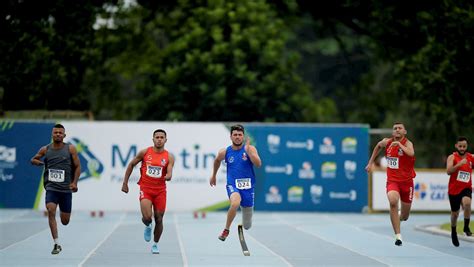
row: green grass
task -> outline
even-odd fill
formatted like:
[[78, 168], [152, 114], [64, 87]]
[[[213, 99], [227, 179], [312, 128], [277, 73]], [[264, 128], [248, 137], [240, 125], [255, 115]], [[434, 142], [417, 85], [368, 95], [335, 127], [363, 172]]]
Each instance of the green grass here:
[[[457, 227], [456, 229], [458, 234], [462, 234], [464, 233], [463, 231], [464, 223], [464, 219], [460, 220], [459, 219], [457, 223]], [[441, 225], [441, 229], [445, 230], [450, 232], [451, 230], [451, 223], [446, 223]], [[474, 227], [474, 223], [472, 220], [469, 225], [471, 232], [473, 231]]]
[[228, 200], [226, 200], [219, 203], [217, 203], [213, 205], [201, 208], [196, 211], [205, 211], [209, 212], [214, 211], [225, 210], [229, 208], [229, 204], [230, 205]]

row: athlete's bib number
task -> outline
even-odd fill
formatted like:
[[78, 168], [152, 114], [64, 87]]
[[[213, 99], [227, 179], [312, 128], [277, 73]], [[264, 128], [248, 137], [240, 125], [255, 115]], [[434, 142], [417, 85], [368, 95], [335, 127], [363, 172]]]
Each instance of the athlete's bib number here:
[[457, 179], [458, 181], [465, 182], [466, 183], [470, 181], [470, 173], [468, 172], [463, 171], [459, 171], [458, 174]]
[[388, 168], [395, 169], [399, 169], [399, 158], [393, 157], [387, 157], [387, 164]]
[[244, 178], [240, 179], [236, 179], [236, 187], [239, 189], [250, 189], [251, 187], [251, 179], [249, 178]]
[[64, 182], [65, 180], [65, 171], [63, 170], [52, 169], [48, 169], [49, 173], [48, 172], [48, 177], [49, 181], [54, 182]]
[[161, 178], [162, 174], [162, 167], [160, 166], [147, 166], [147, 170], [146, 174], [150, 177], [157, 178]]

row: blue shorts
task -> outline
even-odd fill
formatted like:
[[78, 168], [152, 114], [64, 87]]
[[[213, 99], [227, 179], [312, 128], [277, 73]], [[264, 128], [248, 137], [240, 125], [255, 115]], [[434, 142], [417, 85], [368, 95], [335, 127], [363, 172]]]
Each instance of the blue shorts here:
[[230, 199], [230, 195], [235, 192], [239, 193], [241, 197], [241, 201], [240, 206], [245, 207], [253, 207], [254, 205], [254, 188], [241, 190], [242, 189], [237, 189], [235, 186], [231, 185], [227, 185], [226, 188], [228, 196]]
[[46, 190], [45, 204], [52, 203], [59, 205], [59, 208], [61, 212], [67, 213], [71, 213], [72, 207], [72, 194], [70, 191], [69, 193], [61, 192], [56, 191]]

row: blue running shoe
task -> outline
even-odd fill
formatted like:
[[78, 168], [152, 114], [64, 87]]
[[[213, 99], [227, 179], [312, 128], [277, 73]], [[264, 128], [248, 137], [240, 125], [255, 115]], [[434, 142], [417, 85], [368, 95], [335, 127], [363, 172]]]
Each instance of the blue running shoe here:
[[152, 254], [159, 254], [159, 249], [157, 244], [155, 244], [157, 243], [153, 244], [152, 249], [151, 247]]
[[152, 226], [151, 224], [147, 226], [146, 225], [144, 232], [144, 238], [146, 242], [149, 242], [151, 239]]

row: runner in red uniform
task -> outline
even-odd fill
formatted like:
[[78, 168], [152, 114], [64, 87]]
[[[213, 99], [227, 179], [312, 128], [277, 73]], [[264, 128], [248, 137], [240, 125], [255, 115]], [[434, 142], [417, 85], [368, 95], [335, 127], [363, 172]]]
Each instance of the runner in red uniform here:
[[[387, 160], [387, 183], [386, 187], [388, 200], [390, 205], [390, 217], [395, 236], [395, 245], [402, 246], [402, 240], [400, 230], [400, 221], [405, 221], [408, 219], [412, 202], [414, 185], [413, 180], [417, 174], [414, 172], [415, 154], [413, 144], [406, 137], [407, 131], [402, 123], [396, 122], [393, 126], [391, 138], [385, 138], [378, 142], [374, 149], [370, 159], [366, 167], [366, 171], [370, 171], [376, 157], [381, 150], [384, 148]], [[401, 211], [399, 215], [398, 211], [398, 206], [399, 200], [401, 203]]]
[[464, 226], [463, 231], [467, 236], [471, 236], [472, 234], [469, 227], [471, 210], [472, 188], [472, 169], [474, 160], [473, 155], [467, 152], [468, 145], [468, 141], [466, 137], [459, 137], [455, 145], [456, 151], [447, 157], [447, 174], [450, 176], [448, 188], [448, 192], [451, 209], [451, 236], [453, 245], [457, 247], [459, 246], [459, 242], [456, 229], [457, 221], [459, 214], [460, 206], [462, 205], [464, 212]]
[[156, 224], [154, 230], [154, 243], [152, 247], [152, 254], [159, 254], [158, 244], [163, 230], [163, 218], [166, 208], [166, 181], [170, 181], [172, 176], [172, 171], [174, 163], [174, 158], [164, 147], [167, 140], [166, 133], [163, 129], [154, 130], [153, 137], [154, 146], [141, 150], [128, 165], [126, 170], [122, 187], [122, 192], [129, 193], [128, 181], [135, 165], [141, 162], [140, 172], [141, 176], [138, 183], [140, 186], [140, 194], [139, 198], [142, 215], [142, 221], [145, 225], [144, 239], [148, 242], [151, 240], [152, 220], [153, 215]]

